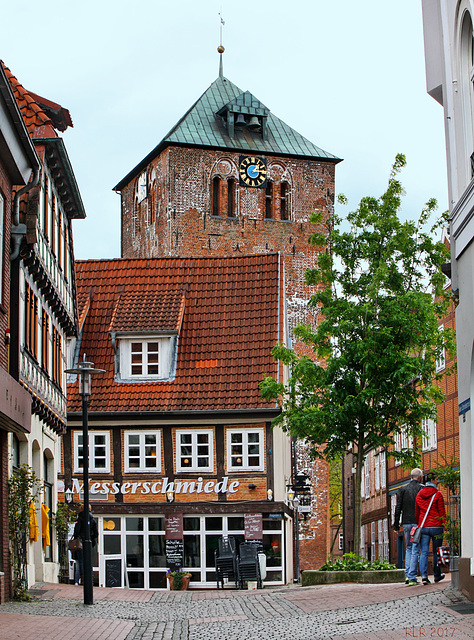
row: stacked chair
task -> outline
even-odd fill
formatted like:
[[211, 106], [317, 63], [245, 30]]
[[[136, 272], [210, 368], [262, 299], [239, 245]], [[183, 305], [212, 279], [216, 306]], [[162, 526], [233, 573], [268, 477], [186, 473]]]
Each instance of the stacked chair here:
[[218, 549], [215, 550], [215, 564], [217, 584], [217, 590], [220, 583], [224, 589], [224, 578], [235, 581], [236, 588], [238, 588], [239, 581], [238, 578], [238, 569], [235, 542], [234, 537], [221, 537], [218, 541]]
[[239, 549], [239, 554], [237, 562], [237, 567], [239, 586], [242, 590], [244, 587], [244, 583], [250, 581], [257, 581], [257, 588], [262, 589], [262, 582], [258, 557], [258, 547], [255, 543], [241, 542]]

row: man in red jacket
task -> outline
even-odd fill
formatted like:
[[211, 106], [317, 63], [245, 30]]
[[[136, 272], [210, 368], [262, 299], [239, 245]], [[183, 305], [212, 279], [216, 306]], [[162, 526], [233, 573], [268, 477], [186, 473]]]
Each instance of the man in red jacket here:
[[438, 582], [444, 579], [445, 575], [441, 571], [437, 561], [438, 557], [438, 548], [443, 545], [444, 527], [446, 516], [444, 501], [442, 494], [437, 489], [435, 474], [428, 474], [428, 481], [423, 489], [417, 494], [415, 504], [415, 514], [418, 527], [422, 527], [420, 544], [414, 546], [409, 575], [409, 585], [418, 584], [416, 577], [416, 561], [420, 554], [420, 571], [423, 584], [431, 584], [428, 575], [428, 560], [430, 541], [432, 541], [434, 582]]

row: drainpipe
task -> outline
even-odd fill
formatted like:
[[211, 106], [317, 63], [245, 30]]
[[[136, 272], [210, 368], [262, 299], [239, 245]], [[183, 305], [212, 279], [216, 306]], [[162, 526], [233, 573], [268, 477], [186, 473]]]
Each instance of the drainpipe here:
[[10, 260], [13, 262], [19, 256], [20, 248], [22, 240], [26, 235], [27, 230], [26, 225], [22, 223], [20, 225], [20, 199], [22, 195], [38, 185], [40, 174], [40, 169], [39, 167], [34, 170], [33, 180], [18, 191], [15, 195], [13, 209], [11, 233], [12, 247], [10, 255]]

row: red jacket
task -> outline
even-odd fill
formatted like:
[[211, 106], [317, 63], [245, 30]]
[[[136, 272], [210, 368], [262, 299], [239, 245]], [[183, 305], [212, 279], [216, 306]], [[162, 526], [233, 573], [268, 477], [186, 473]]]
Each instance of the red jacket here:
[[435, 488], [431, 486], [426, 486], [417, 493], [415, 504], [415, 515], [418, 526], [421, 527], [423, 519], [429, 506], [432, 496], [436, 494], [423, 527], [443, 527], [446, 519], [446, 515], [444, 501], [442, 494]]

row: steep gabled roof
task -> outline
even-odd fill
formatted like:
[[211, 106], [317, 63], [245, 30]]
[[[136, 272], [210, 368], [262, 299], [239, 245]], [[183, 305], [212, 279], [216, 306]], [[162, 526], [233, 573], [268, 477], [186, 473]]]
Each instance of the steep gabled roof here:
[[[80, 261], [76, 263], [79, 309], [85, 310], [89, 304], [80, 339], [80, 358], [84, 353], [97, 368], [106, 370], [105, 374], [95, 376], [89, 411], [113, 413], [131, 412], [154, 413], [276, 410], [275, 406], [262, 399], [258, 385], [265, 375], [278, 375], [278, 366], [272, 358], [271, 349], [278, 340], [282, 340], [282, 272], [279, 253], [254, 256], [204, 258], [124, 259]], [[175, 377], [167, 381], [124, 382], [116, 380], [114, 369], [115, 359], [111, 328], [127, 330], [131, 327], [129, 320], [135, 316], [134, 332], [154, 328], [159, 331], [165, 318], [163, 304], [166, 299], [171, 302], [173, 310], [168, 320], [168, 326], [178, 327], [182, 311], [182, 323], [179, 329], [177, 360]], [[76, 383], [68, 385], [68, 412], [80, 412], [81, 404]], [[158, 320], [154, 320], [145, 305], [154, 301]], [[130, 305], [125, 314], [124, 302]]]
[[[119, 191], [165, 148], [170, 145], [218, 148], [251, 153], [296, 156], [338, 163], [341, 159], [323, 150], [308, 140], [270, 112], [259, 100], [249, 92], [244, 92], [225, 77], [218, 77], [163, 139], [136, 167], [115, 186], [114, 190]], [[236, 130], [234, 137], [229, 136], [222, 114], [222, 108], [231, 103], [243, 107], [249, 99], [252, 107], [260, 104], [259, 108], [268, 112], [267, 135], [265, 141], [260, 133], [249, 129]], [[235, 112], [248, 113], [235, 108]], [[254, 113], [250, 109], [249, 114]]]

